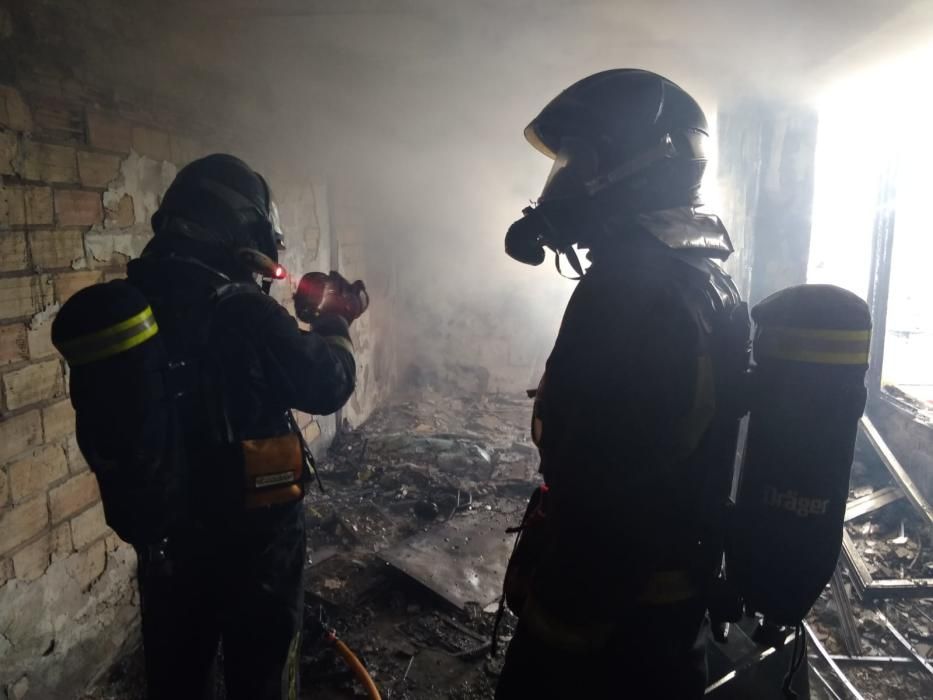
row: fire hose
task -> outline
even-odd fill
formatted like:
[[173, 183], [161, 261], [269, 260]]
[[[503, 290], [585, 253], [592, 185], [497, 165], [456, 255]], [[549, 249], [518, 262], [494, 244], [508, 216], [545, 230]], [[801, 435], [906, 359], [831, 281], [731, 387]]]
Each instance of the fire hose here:
[[371, 700], [381, 700], [381, 696], [379, 691], [373, 680], [360, 660], [346, 644], [338, 638], [333, 629], [327, 632], [326, 637], [327, 641], [333, 643], [338, 653], [343, 659], [359, 682], [362, 684]]

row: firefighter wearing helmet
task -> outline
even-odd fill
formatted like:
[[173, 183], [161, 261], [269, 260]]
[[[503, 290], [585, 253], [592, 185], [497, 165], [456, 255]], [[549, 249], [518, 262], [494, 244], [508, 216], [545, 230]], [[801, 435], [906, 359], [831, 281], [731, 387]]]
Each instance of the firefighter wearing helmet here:
[[[302, 497], [305, 491], [309, 454], [290, 410], [329, 415], [345, 404], [355, 387], [356, 367], [348, 327], [362, 309], [351, 312], [316, 309], [311, 333], [300, 330], [294, 318], [267, 293], [272, 280], [284, 276], [277, 257], [284, 244], [270, 190], [264, 178], [234, 156], [216, 154], [198, 160], [181, 169], [152, 220], [155, 235], [140, 258], [128, 265], [128, 282], [150, 303], [169, 360], [163, 393], [178, 398], [176, 417], [183, 435], [185, 500], [163, 537], [138, 544], [143, 638], [150, 699], [200, 698], [213, 681], [211, 671], [221, 641], [228, 698], [278, 700], [297, 697], [299, 639], [303, 616], [302, 570], [306, 555]], [[350, 288], [344, 279], [332, 273], [330, 284]]]
[[[552, 100], [524, 131], [528, 142], [555, 162], [539, 199], [507, 232], [506, 253], [523, 263], [540, 264], [549, 249], [567, 257], [580, 275], [536, 395], [532, 435], [540, 451], [543, 486], [532, 497], [505, 580], [506, 601], [519, 620], [498, 685], [497, 698], [554, 697], [619, 697], [700, 698], [706, 684], [704, 634], [707, 611], [723, 553], [715, 514], [729, 495], [741, 407], [739, 385], [747, 364], [749, 322], [745, 304], [720, 265], [733, 250], [726, 230], [717, 217], [697, 212], [709, 127], [696, 100], [670, 80], [644, 70], [620, 69], [596, 73], [572, 85]], [[574, 248], [588, 249], [585, 275]]]

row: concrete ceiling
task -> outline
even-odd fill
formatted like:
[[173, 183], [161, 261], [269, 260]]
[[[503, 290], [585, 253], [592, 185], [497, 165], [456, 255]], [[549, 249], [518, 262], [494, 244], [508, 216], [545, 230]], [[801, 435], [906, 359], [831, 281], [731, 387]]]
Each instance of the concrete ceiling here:
[[212, 52], [250, 70], [257, 98], [283, 110], [276, 117], [300, 129], [319, 124], [331, 134], [333, 128], [371, 132], [409, 148], [428, 143], [435, 147], [481, 132], [489, 138], [513, 138], [544, 103], [566, 85], [591, 72], [611, 67], [638, 66], [664, 73], [694, 93], [708, 107], [728, 97], [753, 95], [807, 100], [828, 83], [873, 58], [933, 40], [933, 0], [637, 0], [479, 0], [451, 2], [440, 0], [210, 0], [195, 4], [180, 2], [173, 25], [223, 44], [223, 50]]
[[311, 67], [315, 77], [326, 80], [352, 68], [359, 79], [391, 76], [416, 80], [433, 77], [562, 85], [585, 72], [608, 66], [637, 65], [653, 67], [712, 95], [753, 88], [809, 92], [813, 78], [828, 79], [824, 69], [866, 42], [896, 50], [891, 38], [903, 44], [933, 38], [933, 2], [910, 0], [654, 0], [478, 0], [454, 2], [435, 0], [229, 0], [209, 0], [187, 10], [196, 25], [229, 31], [232, 37], [246, 33], [252, 40], [248, 55], [268, 60], [277, 56], [292, 65]]
[[[582, 76], [609, 67], [638, 66], [664, 73], [695, 94], [708, 109], [732, 97], [758, 96], [808, 100], [830, 82], [870, 62], [933, 40], [933, 0], [625, 0], [217, 0], [146, 2], [138, 0], [54, 0], [58, 3], [109, 5], [144, 18], [129, 25], [125, 42], [147, 58], [126, 66], [126, 77], [150, 65], [153, 85], [189, 96], [209, 81], [204, 100], [229, 95], [223, 104], [259, 125], [270, 147], [284, 159], [304, 161], [307, 171], [331, 180], [352, 182], [374, 231], [398, 240], [409, 232], [415, 244], [403, 246], [410, 256], [423, 249], [430, 260], [450, 252], [452, 244], [478, 260], [501, 259], [501, 234], [542, 185], [550, 164], [523, 141], [522, 128], [553, 95]], [[122, 69], [110, 46], [97, 46], [98, 62], [109, 60]], [[421, 270], [431, 276], [435, 264]]]

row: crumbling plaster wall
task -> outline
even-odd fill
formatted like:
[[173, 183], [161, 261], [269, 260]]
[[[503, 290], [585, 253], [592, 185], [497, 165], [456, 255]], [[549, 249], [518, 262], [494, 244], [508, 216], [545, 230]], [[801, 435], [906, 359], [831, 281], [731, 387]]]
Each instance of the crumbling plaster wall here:
[[[267, 147], [245, 113], [205, 99], [219, 91], [217, 82], [178, 81], [159, 90], [146, 80], [147, 61], [121, 61], [93, 42], [122, 38], [126, 19], [121, 3], [94, 0], [94, 14], [80, 2], [51, 3], [38, 0], [0, 6], [0, 595], [0, 698], [72, 699], [89, 681], [110, 665], [121, 646], [138, 638], [134, 552], [106, 527], [96, 482], [75, 444], [73, 412], [68, 397], [67, 367], [50, 343], [50, 324], [61, 304], [82, 287], [123, 276], [126, 262], [139, 255], [151, 235], [148, 220], [177, 170], [192, 159], [217, 150], [238, 154], [267, 176], [279, 202], [290, 246], [283, 259], [293, 277], [275, 293], [286, 305], [302, 271], [330, 268], [330, 250], [342, 241], [321, 224], [328, 220], [323, 186], [298, 157], [288, 160]], [[366, 418], [392, 378], [378, 335], [389, 322], [356, 324], [354, 333], [364, 377], [351, 414], [354, 424]], [[298, 417], [305, 433], [319, 452], [335, 430], [334, 418]], [[359, 247], [347, 264], [368, 271], [366, 252]], [[376, 285], [376, 300], [392, 292], [388, 284]], [[94, 57], [119, 63], [115, 66], [95, 64]], [[388, 309], [389, 299], [373, 304]]]
[[395, 252], [385, 240], [369, 234], [372, 230], [360, 206], [363, 200], [351, 182], [338, 182], [325, 193], [327, 203], [325, 225], [329, 240], [327, 258], [321, 257], [318, 265], [325, 270], [325, 261], [351, 281], [364, 279], [370, 298], [370, 309], [351, 325], [351, 334], [357, 359], [357, 389], [339, 415], [345, 426], [357, 426], [394, 391], [398, 383], [399, 364], [397, 319], [398, 275]]

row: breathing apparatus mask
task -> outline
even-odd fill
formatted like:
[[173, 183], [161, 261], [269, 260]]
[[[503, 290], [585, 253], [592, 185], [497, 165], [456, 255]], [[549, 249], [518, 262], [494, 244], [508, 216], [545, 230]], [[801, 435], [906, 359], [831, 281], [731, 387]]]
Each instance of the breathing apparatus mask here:
[[[702, 132], [685, 132], [676, 135], [688, 145], [686, 158], [682, 157], [670, 133], [664, 134], [656, 145], [648, 147], [607, 172], [601, 172], [601, 155], [590, 141], [577, 137], [563, 137], [556, 153], [553, 166], [538, 201], [523, 210], [523, 217], [511, 225], [505, 237], [505, 253], [519, 262], [536, 266], [544, 261], [547, 249], [554, 251], [556, 267], [560, 272], [560, 256], [565, 256], [579, 276], [583, 273], [574, 245], [586, 246], [605, 234], [606, 225], [614, 218], [672, 206], [696, 203], [696, 168], [701, 171], [706, 159], [695, 157], [701, 153]], [[678, 170], [693, 170], [681, 178], [688, 187], [686, 193], [678, 185]]]

